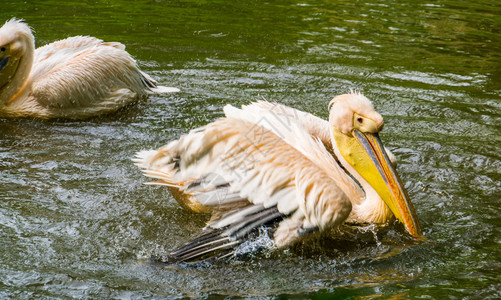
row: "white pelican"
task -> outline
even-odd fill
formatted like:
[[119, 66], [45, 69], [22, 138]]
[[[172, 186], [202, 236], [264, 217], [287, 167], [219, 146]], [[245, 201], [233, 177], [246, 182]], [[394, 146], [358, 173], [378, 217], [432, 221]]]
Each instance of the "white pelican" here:
[[[383, 117], [374, 110], [370, 101], [361, 94], [353, 93], [335, 97], [330, 103], [329, 122], [312, 115], [285, 106], [262, 101], [239, 108], [225, 106], [226, 117], [191, 132], [159, 149], [139, 152], [134, 160], [147, 176], [159, 180], [152, 183], [167, 186], [180, 205], [195, 212], [209, 212], [213, 216], [206, 228], [207, 232], [163, 258], [167, 262], [193, 261], [213, 256], [219, 258], [230, 255], [235, 248], [262, 226], [275, 226], [273, 238], [277, 247], [283, 248], [313, 234], [337, 227], [344, 222], [357, 223], [387, 223], [395, 217], [402, 223], [410, 235], [419, 240], [423, 238], [418, 220], [406, 191], [390, 161], [378, 135], [383, 126]], [[335, 156], [323, 145], [328, 142]]]
[[117, 42], [104, 42], [94, 37], [82, 36], [72, 37], [49, 44], [35, 50], [34, 37], [29, 26], [20, 20], [12, 19], [4, 24], [0, 29], [0, 117], [23, 117], [79, 119], [112, 112], [145, 97], [152, 92], [177, 92], [177, 88], [157, 87], [155, 81], [146, 74], [139, 70], [135, 61], [125, 50], [125, 46]]

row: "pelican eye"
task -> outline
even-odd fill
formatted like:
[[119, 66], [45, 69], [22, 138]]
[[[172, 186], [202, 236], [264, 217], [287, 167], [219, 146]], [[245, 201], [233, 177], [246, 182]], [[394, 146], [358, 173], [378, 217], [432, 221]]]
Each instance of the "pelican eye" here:
[[363, 123], [363, 118], [362, 117], [358, 117], [357, 120], [359, 123]]
[[5, 47], [1, 47], [0, 51], [1, 50], [3, 52], [7, 49]]

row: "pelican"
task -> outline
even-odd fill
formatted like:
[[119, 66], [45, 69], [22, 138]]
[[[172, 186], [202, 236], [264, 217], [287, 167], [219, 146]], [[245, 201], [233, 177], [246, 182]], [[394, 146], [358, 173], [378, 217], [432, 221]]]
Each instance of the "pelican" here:
[[0, 28], [0, 117], [31, 117], [47, 119], [54, 118], [80, 119], [112, 112], [145, 97], [150, 93], [175, 92], [179, 89], [158, 86], [150, 76], [139, 70], [135, 60], [126, 52], [123, 44], [116, 42], [104, 42], [97, 38], [86, 36], [77, 36], [54, 42], [35, 50], [34, 36], [29, 26], [21, 20], [11, 19]]
[[137, 153], [134, 160], [136, 165], [143, 169], [146, 176], [157, 179], [153, 184], [167, 186], [180, 205], [194, 212], [212, 214], [203, 234], [161, 259], [171, 263], [223, 258], [233, 254], [236, 248], [264, 226], [274, 229], [273, 240], [278, 248], [284, 248], [312, 236], [319, 236], [328, 229], [335, 229], [344, 223], [387, 223], [395, 218], [403, 224], [407, 232], [417, 240], [424, 240], [417, 216], [406, 191], [378, 135], [383, 126], [383, 119], [367, 98], [359, 93], [351, 93], [335, 97], [329, 104], [329, 121], [324, 120], [315, 116], [283, 105], [261, 101], [252, 103], [239, 109], [228, 104], [224, 109], [226, 117], [194, 130], [156, 150], [144, 150]]

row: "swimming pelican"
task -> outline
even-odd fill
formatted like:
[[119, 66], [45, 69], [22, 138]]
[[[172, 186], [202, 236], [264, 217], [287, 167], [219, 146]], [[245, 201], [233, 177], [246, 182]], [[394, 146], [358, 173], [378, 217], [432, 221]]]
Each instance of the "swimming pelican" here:
[[34, 37], [29, 26], [20, 20], [12, 19], [4, 24], [0, 29], [0, 117], [23, 117], [79, 119], [109, 113], [146, 97], [148, 93], [165, 92], [177, 92], [178, 88], [158, 87], [151, 77], [139, 70], [135, 61], [125, 50], [125, 46], [117, 42], [104, 42], [96, 38], [87, 36], [75, 36], [49, 44], [35, 50]]
[[[184, 207], [196, 212], [213, 214], [205, 233], [165, 257], [166, 262], [190, 261], [214, 257], [220, 258], [232, 254], [235, 248], [264, 225], [275, 228], [273, 236], [277, 248], [286, 247], [307, 237], [330, 228], [338, 228], [343, 222], [356, 223], [386, 223], [395, 218], [402, 223], [410, 235], [419, 240], [423, 239], [418, 219], [406, 191], [383, 146], [378, 135], [383, 126], [383, 119], [366, 97], [358, 93], [351, 93], [335, 97], [330, 103], [329, 121], [325, 121], [310, 114], [281, 105], [261, 101], [244, 106], [240, 109], [230, 106], [224, 108], [226, 117], [191, 132], [157, 150], [139, 151], [134, 161], [144, 171], [146, 176], [158, 179], [154, 184], [167, 186], [177, 201]], [[329, 141], [334, 155], [323, 145]]]

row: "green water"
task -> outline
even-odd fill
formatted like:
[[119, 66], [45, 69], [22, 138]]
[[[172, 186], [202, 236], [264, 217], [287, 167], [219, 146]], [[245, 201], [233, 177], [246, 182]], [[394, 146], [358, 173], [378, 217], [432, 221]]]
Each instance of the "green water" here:
[[[88, 35], [124, 43], [143, 69], [164, 85], [178, 86], [182, 93], [158, 96], [114, 116], [78, 122], [0, 119], [0, 298], [116, 298], [121, 299], [236, 296], [295, 298], [330, 297], [357, 299], [393, 298], [478, 299], [501, 298], [501, 206], [501, 4], [497, 1], [235, 1], [30, 1], [2, 0], [0, 22], [14, 17], [23, 18], [34, 28], [38, 46], [73, 35]], [[281, 252], [263, 253], [217, 265], [193, 267], [154, 265], [147, 260], [151, 255], [164, 253], [197, 235], [207, 219], [182, 210], [164, 189], [141, 185], [146, 180], [130, 160], [136, 151], [157, 147], [222, 115], [222, 107], [229, 103], [237, 105], [262, 97], [326, 117], [328, 100], [353, 88], [371, 98], [386, 122], [381, 138], [399, 159], [399, 171], [415, 207], [428, 242], [410, 246], [398, 225], [354, 234], [362, 240], [356, 244], [334, 240]]]

